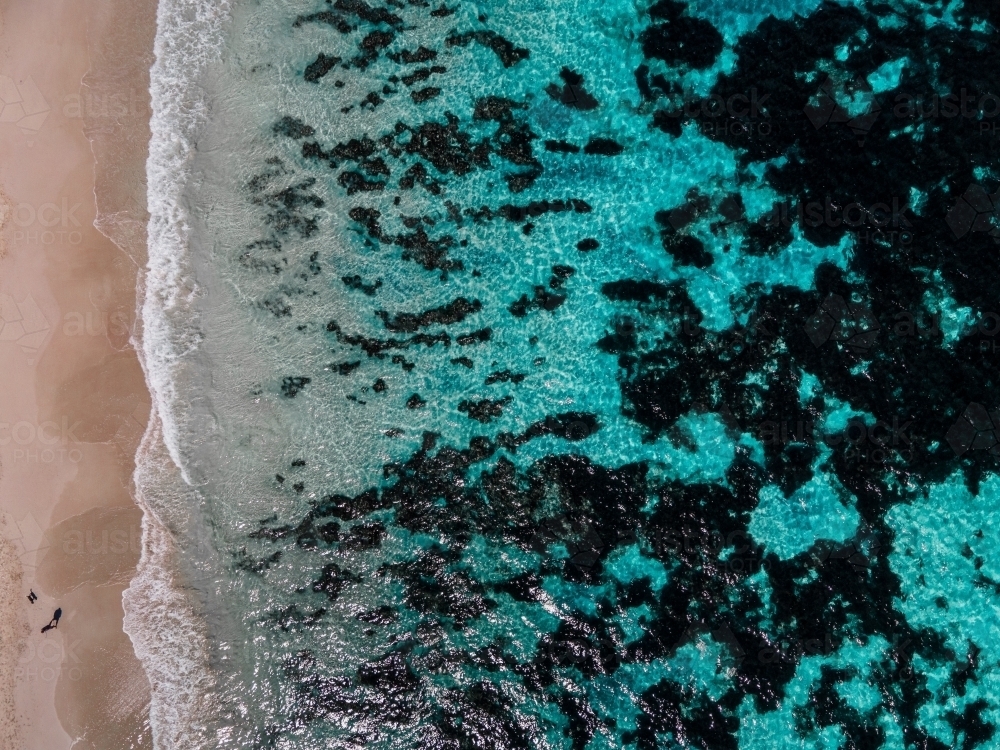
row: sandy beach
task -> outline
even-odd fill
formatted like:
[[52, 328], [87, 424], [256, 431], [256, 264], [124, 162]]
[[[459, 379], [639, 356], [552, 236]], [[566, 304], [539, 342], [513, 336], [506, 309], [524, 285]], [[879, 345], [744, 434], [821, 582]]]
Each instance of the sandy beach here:
[[[148, 138], [148, 73], [156, 22], [153, 0], [45, 0], [30, 3], [0, 2], [0, 234], [4, 243], [0, 263], [0, 572], [0, 662], [0, 747], [30, 750], [150, 748], [149, 685], [123, 628], [122, 594], [137, 564], [141, 546], [141, 514], [131, 496], [134, 456], [149, 413], [149, 397], [133, 344], [138, 273], [145, 263], [145, 161]], [[57, 608], [63, 610], [57, 628], [41, 633]]]

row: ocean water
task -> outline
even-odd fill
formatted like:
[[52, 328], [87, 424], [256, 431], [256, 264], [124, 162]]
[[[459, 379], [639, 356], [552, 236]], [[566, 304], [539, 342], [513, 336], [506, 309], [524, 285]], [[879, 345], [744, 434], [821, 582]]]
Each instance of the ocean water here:
[[141, 569], [126, 595], [126, 628], [153, 683], [152, 723], [158, 748], [967, 748], [996, 746], [1000, 569], [994, 530], [999, 493], [996, 335], [1000, 327], [997, 135], [1000, 16], [988, 2], [513, 2], [161, 0], [153, 81], [153, 137], [148, 165], [151, 223], [141, 354], [156, 407], [135, 476], [146, 515]]

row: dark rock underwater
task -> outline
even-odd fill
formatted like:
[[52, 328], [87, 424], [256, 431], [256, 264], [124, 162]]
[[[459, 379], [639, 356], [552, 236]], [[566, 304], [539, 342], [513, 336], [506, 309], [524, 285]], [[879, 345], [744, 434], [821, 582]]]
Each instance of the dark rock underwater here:
[[[610, 91], [578, 60], [561, 60], [546, 79], [516, 80], [535, 53], [529, 28], [513, 34], [461, 2], [328, 0], [286, 22], [308, 48], [295, 75], [341, 117], [365, 117], [366, 135], [337, 141], [321, 123], [278, 111], [269, 125], [274, 151], [247, 186], [248, 202], [264, 211], [260, 237], [236, 253], [245, 272], [270, 281], [251, 313], [279, 322], [326, 354], [323, 369], [292, 361], [270, 387], [285, 409], [302, 409], [322, 381], [346, 383], [352, 408], [373, 410], [390, 401], [415, 420], [383, 431], [385, 443], [412, 446], [360, 494], [323, 484], [309, 446], [272, 481], [292, 510], [259, 521], [233, 562], [240, 576], [263, 580], [293, 558], [302, 578], [255, 626], [296, 644], [276, 670], [284, 705], [256, 735], [261, 747], [570, 748], [993, 748], [1000, 714], [1000, 558], [993, 543], [1000, 433], [996, 336], [1000, 329], [999, 171], [1000, 6], [983, 1], [818, 3], [804, 15], [768, 16], [735, 39], [692, 4], [666, 0], [639, 6], [631, 91]], [[684, 199], [649, 207], [643, 252], [658, 259], [615, 277], [623, 244], [582, 182], [645, 159], [637, 132], [674, 142], [702, 141], [733, 160], [733, 179], [703, 182], [683, 170], [633, 175], [638, 181], [680, 183]], [[544, 379], [561, 377], [538, 335], [583, 297], [597, 333], [577, 355], [613, 373], [620, 393], [607, 412], [586, 401], [527, 409]], [[851, 531], [782, 545], [764, 501], [800, 505], [822, 484]], [[704, 448], [691, 424], [713, 424], [733, 456], [715, 478], [673, 475], [650, 456], [684, 454], [697, 464]], [[304, 299], [337, 294], [365, 313], [354, 319], [300, 320]], [[466, 54], [490, 66], [495, 93], [459, 105]], [[611, 419], [627, 421], [642, 440], [631, 454], [610, 465], [594, 447], [612, 439]], [[493, 275], [492, 256], [532, 253], [533, 279]], [[323, 653], [321, 634], [349, 620], [358, 648], [351, 655]], [[417, 279], [435, 292], [402, 305], [383, 301], [396, 278]], [[711, 311], [704, 292], [740, 276], [734, 268], [778, 268], [719, 294]], [[816, 250], [804, 280], [780, 264], [801, 246]], [[475, 392], [453, 387], [431, 370], [476, 379]], [[487, 180], [501, 197], [490, 204], [472, 199]], [[331, 237], [329, 253], [299, 250], [320, 235]], [[353, 79], [380, 82], [348, 102]], [[504, 350], [511, 331], [522, 340], [516, 361]], [[407, 118], [381, 116], [400, 99]]]

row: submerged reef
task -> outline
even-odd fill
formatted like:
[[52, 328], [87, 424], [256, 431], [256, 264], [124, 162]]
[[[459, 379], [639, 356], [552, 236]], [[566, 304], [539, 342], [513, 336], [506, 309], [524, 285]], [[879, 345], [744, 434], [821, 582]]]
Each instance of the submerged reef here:
[[[996, 119], [1000, 111], [1000, 14], [987, 2], [822, 2], [735, 30], [694, 4], [665, 0], [631, 9], [628, 91], [614, 90], [598, 66], [600, 52], [559, 59], [548, 30], [465, 5], [337, 0], [287, 22], [310, 48], [296, 74], [309, 96], [335, 100], [337, 116], [362, 118], [364, 135], [338, 140], [328, 122], [280, 111], [267, 126], [273, 155], [246, 187], [247, 203], [261, 209], [260, 237], [239, 252], [243, 272], [271, 280], [252, 310], [339, 364], [293, 363], [271, 386], [282, 408], [304, 410], [328, 380], [350, 390], [352, 414], [394, 406], [373, 419], [390, 459], [364, 491], [343, 492], [306, 467], [282, 466], [274, 491], [289, 504], [250, 533], [234, 567], [262, 584], [293, 560], [301, 580], [254, 628], [280, 631], [282, 709], [266, 730], [275, 748], [291, 736], [337, 737], [338, 747], [500, 748], [969, 748], [994, 746], [1000, 713], [996, 525], [1000, 431], [996, 337], [1000, 329]], [[316, 318], [316, 300], [340, 295], [363, 312]], [[575, 366], [586, 372], [573, 399], [557, 386]], [[623, 206], [640, 183], [661, 203]], [[349, 632], [350, 651], [324, 650], [331, 632]], [[321, 234], [332, 249], [301, 251]], [[464, 84], [486, 69], [490, 86]]]

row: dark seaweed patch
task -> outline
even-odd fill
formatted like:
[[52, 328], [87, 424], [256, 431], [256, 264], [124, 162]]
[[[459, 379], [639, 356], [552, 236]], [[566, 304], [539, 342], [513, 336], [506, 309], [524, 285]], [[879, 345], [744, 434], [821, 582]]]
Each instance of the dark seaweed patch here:
[[442, 66], [435, 66], [428, 68], [420, 68], [415, 70], [411, 73], [402, 76], [400, 80], [407, 86], [411, 86], [415, 83], [427, 80], [431, 75], [446, 72], [446, 68]]
[[323, 11], [317, 13], [306, 15], [301, 15], [293, 22], [293, 27], [297, 28], [306, 23], [317, 23], [329, 25], [338, 31], [342, 34], [349, 34], [354, 28], [342, 15], [328, 11]]
[[570, 266], [558, 264], [552, 267], [552, 276], [549, 281], [549, 287], [553, 289], [559, 289], [563, 287], [566, 280], [572, 277], [575, 273], [575, 269]]
[[477, 99], [473, 115], [473, 120], [487, 120], [501, 122], [510, 118], [515, 110], [521, 110], [526, 109], [526, 105], [506, 98], [493, 96]]
[[470, 315], [482, 310], [482, 304], [477, 300], [470, 301], [465, 298], [458, 298], [451, 303], [416, 314], [410, 313], [400, 313], [391, 317], [384, 310], [376, 313], [382, 320], [387, 330], [398, 333], [412, 333], [423, 327], [434, 325], [451, 325], [462, 321]]
[[402, 146], [406, 152], [419, 155], [428, 161], [442, 174], [453, 173], [460, 176], [470, 173], [475, 166], [488, 167], [489, 163], [488, 159], [490, 150], [488, 143], [473, 144], [470, 136], [460, 130], [458, 118], [448, 114], [446, 124], [427, 122], [412, 130], [410, 140]]
[[[451, 340], [450, 336], [444, 332], [436, 334], [418, 334], [407, 339], [387, 339], [383, 340], [357, 335], [345, 334], [335, 321], [329, 321], [326, 327], [327, 331], [335, 334], [338, 342], [354, 347], [361, 348], [369, 357], [383, 359], [386, 352], [395, 349], [405, 349], [415, 345], [423, 345], [427, 347], [432, 347], [439, 343], [446, 347], [450, 346]], [[400, 364], [406, 360], [399, 360]]]
[[682, 208], [669, 213], [665, 212], [658, 212], [655, 217], [661, 228], [660, 233], [662, 246], [674, 259], [679, 265], [689, 265], [699, 268], [706, 268], [712, 265], [714, 261], [713, 257], [705, 248], [702, 242], [695, 237], [679, 230], [676, 226], [682, 227], [690, 221], [689, 215]]
[[401, 234], [396, 237], [395, 243], [404, 249], [401, 257], [405, 260], [414, 260], [426, 270], [441, 270], [443, 279], [449, 271], [464, 270], [464, 264], [459, 260], [453, 260], [448, 257], [449, 250], [454, 244], [454, 238], [447, 236], [432, 240], [421, 226], [412, 234]]
[[457, 337], [455, 342], [462, 346], [466, 346], [489, 341], [492, 334], [492, 329], [488, 327]]
[[460, 34], [455, 34], [445, 39], [447, 46], [458, 46], [465, 47], [472, 41], [493, 51], [501, 61], [504, 67], [509, 68], [529, 57], [530, 53], [528, 49], [518, 47], [494, 31], [471, 31]]
[[377, 279], [374, 284], [365, 284], [359, 275], [341, 277], [343, 282], [348, 287], [362, 292], [368, 296], [374, 296], [379, 288], [382, 286], [382, 279]]
[[341, 58], [334, 56], [328, 56], [320, 52], [316, 59], [306, 67], [304, 74], [304, 78], [307, 82], [316, 83], [320, 80], [334, 67], [341, 62]]
[[373, 7], [363, 0], [336, 0], [333, 5], [335, 9], [343, 13], [356, 16], [360, 19], [372, 24], [384, 24], [394, 27], [401, 27], [403, 22], [401, 17], [383, 8]]
[[378, 548], [381, 544], [386, 534], [386, 530], [383, 524], [378, 522], [359, 524], [352, 526], [349, 532], [340, 539], [339, 549], [342, 553], [362, 551]]
[[591, 138], [585, 146], [583, 150], [585, 154], [591, 155], [612, 156], [620, 155], [624, 151], [624, 147], [620, 144], [611, 139], [603, 138]]
[[490, 423], [493, 419], [498, 418], [503, 415], [503, 407], [513, 400], [510, 396], [495, 400], [487, 399], [483, 399], [479, 401], [463, 400], [458, 406], [458, 411], [465, 413], [469, 418], [484, 424]]
[[578, 412], [569, 412], [564, 414], [550, 415], [541, 421], [534, 423], [521, 435], [514, 435], [510, 433], [500, 433], [497, 438], [497, 444], [515, 453], [517, 448], [533, 439], [550, 435], [570, 441], [582, 440], [596, 433], [601, 426], [593, 414]]
[[411, 95], [412, 100], [417, 104], [421, 104], [434, 98], [440, 95], [443, 90], [437, 87], [425, 87], [427, 88], [412, 92]]
[[485, 380], [485, 384], [489, 385], [500, 382], [509, 382], [515, 384], [523, 382], [526, 377], [524, 374], [518, 373], [513, 373], [509, 370], [502, 370], [490, 374]]
[[531, 299], [525, 294], [510, 305], [508, 309], [513, 316], [520, 318], [535, 310], [542, 309], [552, 312], [566, 302], [566, 295], [552, 293], [542, 286], [535, 286], [534, 295]]
[[344, 376], [348, 376], [361, 366], [361, 361], [355, 361], [353, 362], [344, 362], [333, 366], [340, 375]]
[[316, 624], [323, 616], [327, 612], [326, 608], [319, 608], [308, 614], [301, 611], [297, 605], [291, 605], [281, 610], [269, 613], [269, 619], [281, 628], [281, 630], [286, 632], [304, 627], [309, 627]]
[[546, 140], [544, 144], [546, 151], [554, 153], [580, 153], [580, 147], [562, 140]]
[[673, 65], [681, 63], [696, 69], [703, 69], [712, 65], [722, 50], [723, 40], [718, 31], [707, 21], [700, 18], [683, 15], [675, 15], [668, 22], [654, 24], [643, 31], [640, 36], [644, 55], [648, 58], [655, 58]]
[[568, 68], [564, 67], [559, 74], [564, 83], [561, 87], [554, 83], [549, 85], [546, 90], [550, 97], [569, 107], [584, 111], [596, 109], [600, 103], [583, 87], [584, 77]]
[[317, 593], [322, 593], [331, 601], [335, 601], [347, 585], [358, 580], [356, 576], [349, 571], [341, 569], [337, 564], [331, 563], [324, 566], [321, 576], [312, 584], [312, 590]]
[[249, 556], [245, 549], [241, 549], [236, 556], [237, 560], [236, 564], [237, 568], [256, 575], [262, 575], [274, 564], [280, 561], [282, 554], [280, 550], [275, 552], [270, 555], [260, 559], [255, 559]]
[[424, 63], [436, 59], [438, 53], [421, 45], [414, 53], [405, 49], [398, 53], [389, 53], [387, 56], [397, 63], [410, 64]]
[[375, 192], [385, 190], [385, 182], [366, 179], [361, 173], [354, 171], [344, 171], [338, 177], [337, 182], [346, 189], [348, 195], [352, 195], [360, 192]]
[[307, 125], [300, 120], [289, 116], [285, 116], [273, 126], [273, 133], [295, 139], [301, 139], [313, 135], [315, 131], [312, 127]]
[[522, 206], [510, 204], [505, 204], [498, 209], [498, 214], [510, 222], [521, 222], [528, 218], [535, 218], [548, 213], [561, 213], [571, 211], [578, 213], [589, 213], [592, 209], [586, 202], [578, 199], [569, 199], [567, 200], [551, 200], [533, 201], [526, 205]]
[[395, 33], [390, 31], [372, 31], [364, 37], [359, 44], [361, 50], [361, 54], [351, 60], [351, 64], [363, 70], [376, 60], [381, 52], [390, 45], [395, 38]]
[[263, 192], [262, 187], [276, 175], [274, 173], [256, 177], [251, 182], [250, 188], [258, 193], [252, 200], [255, 204], [264, 206], [270, 209], [265, 219], [272, 231], [280, 235], [295, 231], [300, 237], [308, 237], [315, 233], [319, 227], [316, 217], [306, 215], [303, 210], [308, 207], [319, 208], [325, 206], [325, 201], [310, 190], [316, 183], [315, 178], [309, 178], [289, 187], [270, 193]]
[[426, 406], [427, 402], [417, 394], [413, 394], [406, 400], [406, 408], [413, 410], [422, 408]]
[[288, 376], [282, 379], [281, 390], [283, 395], [288, 398], [294, 398], [305, 386], [311, 382], [311, 378], [300, 376]]

